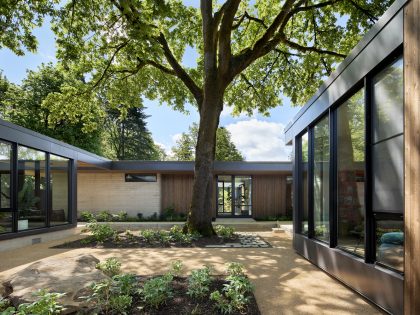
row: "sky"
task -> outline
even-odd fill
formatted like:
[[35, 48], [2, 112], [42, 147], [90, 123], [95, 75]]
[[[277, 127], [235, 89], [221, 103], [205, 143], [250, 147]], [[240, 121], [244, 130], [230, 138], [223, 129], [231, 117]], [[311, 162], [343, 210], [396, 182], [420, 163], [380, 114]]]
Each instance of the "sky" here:
[[[225, 108], [221, 115], [220, 126], [224, 126], [232, 134], [232, 140], [248, 161], [285, 161], [290, 159], [291, 147], [285, 145], [283, 130], [288, 123], [297, 113], [300, 108], [291, 106], [290, 102], [287, 98], [283, 98], [283, 105], [270, 110], [270, 117], [265, 117], [257, 113], [250, 117], [243, 115], [232, 117], [230, 108]], [[195, 108], [191, 105], [187, 104], [188, 115], [174, 110], [164, 104], [160, 105], [158, 101], [145, 100], [144, 105], [146, 106], [145, 113], [150, 116], [147, 120], [147, 124], [155, 142], [163, 146], [168, 153], [182, 133], [187, 131], [189, 126], [194, 122], [198, 122], [199, 117]], [[0, 69], [10, 82], [19, 83], [25, 78], [27, 70], [35, 70], [43, 63], [56, 62], [55, 53], [55, 44], [54, 35], [50, 28], [50, 20], [46, 19], [43, 26], [34, 30], [38, 40], [38, 49], [35, 54], [28, 52], [23, 56], [16, 56], [7, 48], [0, 49]], [[186, 50], [182, 63], [187, 66], [195, 65], [196, 58], [196, 52], [191, 48]], [[191, 0], [185, 0], [186, 4], [194, 2]]]

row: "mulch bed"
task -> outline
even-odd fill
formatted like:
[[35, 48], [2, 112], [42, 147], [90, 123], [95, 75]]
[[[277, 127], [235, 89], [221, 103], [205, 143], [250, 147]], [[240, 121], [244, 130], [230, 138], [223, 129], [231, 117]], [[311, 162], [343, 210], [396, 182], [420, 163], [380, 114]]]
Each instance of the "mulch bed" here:
[[[165, 305], [159, 307], [159, 309], [150, 308], [146, 308], [140, 299], [134, 299], [132, 308], [127, 314], [157, 315], [180, 314], [193, 314], [206, 315], [223, 314], [217, 310], [214, 302], [208, 297], [201, 299], [192, 298], [187, 294], [188, 284], [188, 278], [182, 277], [175, 277], [172, 283], [173, 293], [174, 293], [173, 297], [169, 299]], [[236, 312], [231, 314], [237, 315], [241, 315], [245, 314], [250, 315], [261, 315], [254, 295], [250, 293], [249, 298], [249, 302], [246, 308], [241, 312]], [[220, 276], [214, 278], [210, 287], [210, 292], [218, 290], [222, 293], [223, 285], [228, 283]], [[139, 282], [142, 283], [152, 277], [139, 277]]]
[[102, 243], [98, 243], [94, 241], [86, 243], [89, 237], [82, 239], [64, 243], [51, 248], [105, 248], [109, 249], [122, 248], [169, 248], [173, 247], [177, 248], [194, 247], [204, 248], [208, 245], [222, 245], [226, 243], [240, 243], [240, 239], [236, 236], [230, 239], [224, 239], [218, 236], [208, 237], [201, 237], [189, 243], [172, 242], [164, 243], [156, 241], [147, 242], [143, 237], [139, 236], [139, 232], [135, 232], [136, 234], [130, 237], [126, 236], [124, 232], [119, 232], [117, 240], [110, 239]]

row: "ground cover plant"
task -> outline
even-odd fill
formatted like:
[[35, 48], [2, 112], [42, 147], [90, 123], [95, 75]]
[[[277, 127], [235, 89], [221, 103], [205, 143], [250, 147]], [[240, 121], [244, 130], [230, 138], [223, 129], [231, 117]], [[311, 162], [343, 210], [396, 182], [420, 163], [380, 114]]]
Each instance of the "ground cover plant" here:
[[174, 225], [168, 230], [159, 230], [147, 229], [139, 231], [118, 231], [112, 228], [111, 224], [103, 223], [99, 223], [94, 220], [88, 223], [84, 231], [90, 234], [85, 238], [55, 246], [57, 248], [74, 248], [89, 247], [112, 248], [135, 248], [150, 247], [154, 248], [165, 247], [204, 247], [208, 245], [222, 245], [226, 243], [239, 243], [239, 238], [233, 227], [229, 227], [218, 225], [215, 228], [217, 235], [209, 237], [203, 237], [197, 233], [184, 233], [183, 228], [178, 225]]
[[161, 212], [160, 216], [156, 213], [149, 216], [144, 216], [140, 211], [135, 217], [129, 216], [126, 211], [112, 212], [107, 210], [103, 210], [96, 213], [93, 213], [89, 211], [81, 211], [78, 221], [81, 222], [89, 222], [93, 220], [100, 222], [162, 222], [173, 222], [180, 221], [182, 222], [186, 220], [186, 215], [183, 213], [179, 213], [172, 207], [168, 207]]

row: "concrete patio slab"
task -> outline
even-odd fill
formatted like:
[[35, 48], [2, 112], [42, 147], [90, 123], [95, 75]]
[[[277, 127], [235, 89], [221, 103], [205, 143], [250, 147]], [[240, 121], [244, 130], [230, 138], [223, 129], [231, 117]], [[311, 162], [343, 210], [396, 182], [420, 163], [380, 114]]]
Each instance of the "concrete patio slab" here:
[[[121, 260], [123, 271], [139, 274], [160, 274], [167, 271], [171, 261], [179, 259], [183, 261], [185, 275], [193, 269], [206, 265], [212, 265], [216, 273], [222, 273], [225, 267], [225, 263], [231, 261], [241, 262], [245, 265], [247, 273], [255, 286], [255, 293], [262, 315], [300, 314], [382, 314], [380, 310], [374, 307], [361, 297], [295, 253], [291, 247], [291, 238], [287, 233], [279, 234], [268, 232], [258, 233], [271, 244], [274, 248], [198, 248], [138, 249], [55, 249], [49, 248], [64, 241], [60, 241], [38, 244], [19, 249], [3, 252], [0, 262], [0, 281], [7, 279], [10, 275], [31, 263], [40, 259], [47, 259], [51, 256], [60, 257], [75, 257], [87, 252], [102, 260], [109, 257], [116, 257]], [[66, 240], [73, 240], [81, 236], [74, 236]]]

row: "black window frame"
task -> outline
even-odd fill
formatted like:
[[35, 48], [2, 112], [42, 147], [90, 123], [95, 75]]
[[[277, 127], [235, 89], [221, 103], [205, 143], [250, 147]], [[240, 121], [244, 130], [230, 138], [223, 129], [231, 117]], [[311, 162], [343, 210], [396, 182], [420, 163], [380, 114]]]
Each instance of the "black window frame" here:
[[[125, 173], [124, 178], [125, 178], [125, 182], [130, 183], [141, 182], [148, 183], [157, 182], [157, 173]], [[147, 177], [152, 177], [154, 178], [151, 180], [147, 179]], [[131, 176], [133, 178], [128, 178]], [[141, 177], [146, 177], [142, 179]]]

